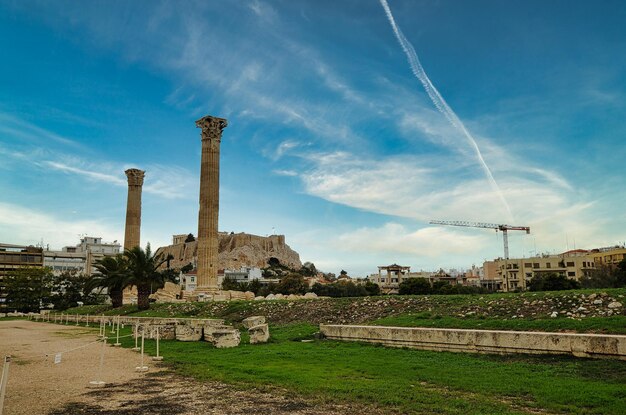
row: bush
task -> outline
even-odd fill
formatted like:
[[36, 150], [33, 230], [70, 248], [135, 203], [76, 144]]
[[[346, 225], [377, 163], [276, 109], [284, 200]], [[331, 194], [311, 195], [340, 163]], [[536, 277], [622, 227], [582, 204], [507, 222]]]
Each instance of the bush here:
[[399, 284], [399, 294], [404, 295], [420, 295], [428, 294], [432, 293], [433, 289], [428, 279], [424, 278], [410, 278], [403, 281]]
[[576, 281], [568, 278], [562, 275], [558, 275], [555, 273], [546, 273], [542, 274], [536, 274], [530, 281], [527, 286], [529, 291], [549, 291], [568, 290], [580, 288], [580, 284]]
[[376, 289], [370, 286], [370, 290], [368, 290], [367, 285], [357, 285], [350, 281], [347, 282], [343, 281], [327, 284], [321, 284], [317, 283], [312, 286], [312, 291], [319, 296], [338, 297], [360, 297], [378, 294], [369, 294], [377, 290], [379, 294], [380, 291], [379, 287], [375, 284], [368, 282], [376, 287]]
[[380, 295], [380, 286], [370, 281], [367, 281], [364, 286], [364, 287], [367, 292], [369, 296], [376, 296]]
[[294, 294], [305, 294], [308, 290], [308, 285], [301, 274], [295, 273], [290, 273], [283, 277], [280, 281], [276, 287], [277, 292], [285, 295]]

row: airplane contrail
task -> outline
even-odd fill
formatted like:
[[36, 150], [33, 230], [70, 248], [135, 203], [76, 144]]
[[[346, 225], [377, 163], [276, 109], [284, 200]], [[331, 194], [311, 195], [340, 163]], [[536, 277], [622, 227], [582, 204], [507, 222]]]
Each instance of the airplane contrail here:
[[395, 35], [406, 55], [412, 71], [416, 78], [421, 82], [430, 98], [435, 106], [446, 118], [450, 123], [466, 137], [473, 149], [488, 179], [493, 190], [497, 193], [509, 216], [510, 221], [514, 219], [509, 205], [485, 160], [476, 141], [456, 114], [450, 107], [432, 83], [421, 64], [413, 46], [406, 38], [396, 23], [387, 1], [388, 0], [379, 0], [393, 29]]

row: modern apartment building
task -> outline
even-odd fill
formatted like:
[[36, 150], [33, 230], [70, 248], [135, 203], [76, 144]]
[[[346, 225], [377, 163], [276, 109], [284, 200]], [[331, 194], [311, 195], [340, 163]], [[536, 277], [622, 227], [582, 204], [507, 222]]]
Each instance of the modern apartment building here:
[[94, 267], [95, 261], [106, 256], [115, 255], [120, 253], [121, 246], [116, 240], [112, 243], [103, 243], [101, 237], [83, 237], [78, 245], [63, 247], [61, 251], [55, 251], [47, 250], [43, 251], [44, 259], [44, 266], [48, 267], [57, 275], [65, 271], [75, 271], [86, 275], [90, 275], [96, 271]]
[[4, 279], [7, 273], [21, 268], [34, 267], [43, 267], [43, 249], [38, 247], [7, 244], [0, 244], [0, 312], [6, 308], [6, 291], [4, 283]]
[[626, 256], [626, 247], [612, 247], [588, 250], [577, 249], [554, 255], [545, 255], [526, 258], [499, 259], [492, 261], [488, 261], [483, 264], [484, 278], [481, 283], [488, 281], [497, 286], [499, 290], [506, 291], [525, 290], [530, 280], [535, 276], [542, 273], [554, 273], [578, 281], [582, 278], [589, 275], [601, 266], [617, 266]]

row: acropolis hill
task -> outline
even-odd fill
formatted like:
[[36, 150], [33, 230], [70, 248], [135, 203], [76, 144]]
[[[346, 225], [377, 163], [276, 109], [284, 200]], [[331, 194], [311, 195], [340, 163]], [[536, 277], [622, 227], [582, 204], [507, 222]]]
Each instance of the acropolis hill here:
[[[269, 258], [273, 257], [278, 259], [280, 263], [289, 267], [299, 269], [302, 265], [299, 254], [293, 250], [286, 244], [284, 235], [273, 235], [265, 237], [246, 233], [236, 233], [219, 232], [218, 236], [219, 248], [219, 269], [238, 269], [243, 266], [258, 267], [265, 267]], [[174, 244], [157, 249], [157, 254], [172, 255], [174, 259], [169, 262], [171, 268], [180, 268], [190, 263], [194, 264], [197, 257], [197, 241], [187, 242], [180, 238], [174, 238]]]

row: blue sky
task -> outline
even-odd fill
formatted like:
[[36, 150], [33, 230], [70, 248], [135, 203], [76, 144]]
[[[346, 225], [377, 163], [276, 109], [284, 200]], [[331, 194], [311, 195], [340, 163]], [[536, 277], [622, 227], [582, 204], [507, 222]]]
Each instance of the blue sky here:
[[172, 234], [197, 232], [200, 138], [193, 121], [207, 114], [228, 118], [222, 141], [220, 230], [261, 234], [282, 233], [303, 258], [332, 273], [344, 269], [359, 277], [376, 271], [376, 266], [396, 262], [418, 269], [465, 267], [502, 255], [502, 240], [490, 230], [428, 226], [428, 219], [470, 220], [531, 226], [531, 236], [511, 235], [511, 255], [519, 256], [624, 243], [626, 230], [624, 162], [626, 155], [626, 3], [619, 1], [388, 1], [396, 23], [414, 48], [429, 79], [473, 137], [512, 214], [508, 213], [467, 138], [440, 113], [413, 72], [379, 1], [89, 1], [4, 1], [0, 2], [0, 232], [1, 242], [31, 244], [42, 241], [54, 248], [75, 244], [80, 233], [122, 241], [126, 198], [125, 167], [146, 169], [143, 204], [142, 241], [158, 246], [169, 243]]

